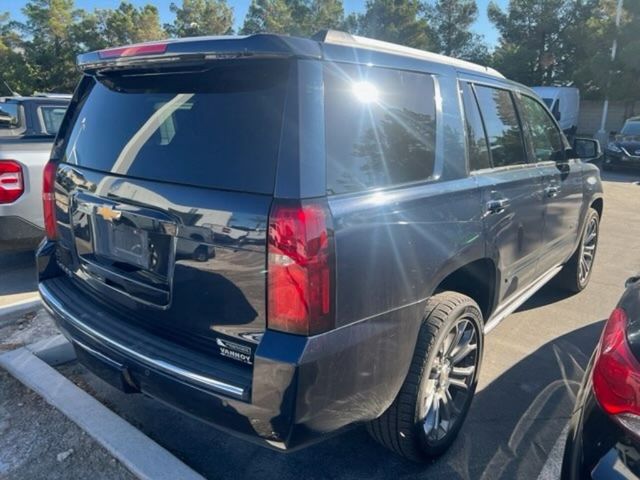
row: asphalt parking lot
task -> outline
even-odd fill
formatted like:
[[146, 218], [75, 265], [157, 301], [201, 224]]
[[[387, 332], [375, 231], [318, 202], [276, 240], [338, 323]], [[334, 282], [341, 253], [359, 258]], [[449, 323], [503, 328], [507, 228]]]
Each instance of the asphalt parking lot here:
[[[568, 297], [549, 284], [495, 329], [487, 338], [484, 361], [478, 391], [469, 416], [454, 447], [440, 459], [426, 466], [407, 462], [391, 454], [370, 439], [363, 428], [356, 428], [306, 449], [285, 456], [231, 437], [145, 397], [124, 395], [94, 377], [77, 364], [69, 364], [60, 368], [63, 373], [193, 468], [208, 478], [349, 478], [512, 479], [557, 478], [562, 450], [562, 434], [570, 416], [579, 383], [605, 320], [622, 293], [625, 279], [640, 270], [640, 198], [639, 173], [605, 173], [605, 209], [595, 269], [589, 287], [579, 295]], [[27, 268], [15, 259], [3, 264], [0, 258], [0, 305], [7, 295], [28, 295], [34, 285]]]

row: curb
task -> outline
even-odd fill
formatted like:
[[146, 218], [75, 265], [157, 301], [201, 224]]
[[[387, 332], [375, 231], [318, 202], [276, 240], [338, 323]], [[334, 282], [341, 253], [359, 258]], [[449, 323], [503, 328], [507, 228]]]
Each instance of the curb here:
[[39, 294], [34, 294], [33, 296], [10, 304], [6, 305], [0, 307], [0, 326], [10, 322], [14, 316], [27, 312], [27, 311], [39, 308], [42, 304]]
[[[41, 396], [48, 403], [60, 411], [101, 445], [130, 471], [139, 478], [153, 480], [191, 480], [200, 480], [204, 478], [176, 457], [70, 381], [27, 348], [23, 347], [0, 355], [0, 365], [23, 384]], [[64, 348], [64, 341], [57, 337], [50, 340], [54, 348]], [[48, 354], [46, 349], [35, 349], [39, 356], [46, 358]]]

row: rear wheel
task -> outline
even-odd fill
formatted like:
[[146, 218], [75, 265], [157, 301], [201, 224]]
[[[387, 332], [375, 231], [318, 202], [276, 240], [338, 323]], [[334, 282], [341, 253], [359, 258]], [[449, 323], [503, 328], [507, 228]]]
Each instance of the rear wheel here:
[[442, 454], [454, 441], [468, 412], [476, 388], [483, 348], [482, 315], [478, 306], [470, 297], [454, 292], [443, 292], [432, 297], [427, 303], [426, 315], [420, 331], [410, 370], [401, 389], [393, 403], [383, 415], [368, 425], [368, 431], [377, 441], [394, 452], [414, 461], [423, 461]]
[[588, 212], [580, 243], [574, 254], [564, 267], [558, 276], [558, 282], [561, 287], [571, 292], [577, 293], [583, 290], [588, 285], [592, 272], [598, 245], [599, 235], [599, 213], [591, 207]]

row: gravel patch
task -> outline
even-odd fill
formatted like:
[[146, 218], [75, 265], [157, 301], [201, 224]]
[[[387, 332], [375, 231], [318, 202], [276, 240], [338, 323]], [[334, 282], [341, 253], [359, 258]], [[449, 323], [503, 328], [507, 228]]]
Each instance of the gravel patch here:
[[48, 404], [38, 395], [24, 386], [0, 368], [0, 477], [4, 480], [40, 479], [55, 480], [102, 478], [130, 480], [136, 478], [112, 456], [65, 416]]
[[43, 307], [27, 311], [6, 319], [1, 319], [0, 324], [0, 353], [18, 348], [58, 334], [59, 332], [52, 319], [46, 312]]

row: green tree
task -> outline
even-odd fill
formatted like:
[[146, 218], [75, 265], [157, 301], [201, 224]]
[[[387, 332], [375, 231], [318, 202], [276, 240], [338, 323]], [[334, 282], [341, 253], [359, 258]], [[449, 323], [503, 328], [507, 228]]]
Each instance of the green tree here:
[[489, 18], [500, 32], [500, 42], [494, 53], [493, 64], [508, 77], [529, 85], [543, 85], [566, 80], [565, 72], [567, 63], [577, 61], [571, 47], [571, 42], [567, 41], [569, 34], [576, 25], [577, 20], [581, 20], [582, 16], [576, 14], [583, 2], [572, 0], [511, 0], [505, 12], [494, 2], [489, 3], [488, 12]]
[[233, 10], [224, 0], [182, 0], [182, 7], [172, 2], [169, 9], [174, 13], [176, 17], [173, 23], [164, 25], [167, 32], [173, 36], [180, 37], [186, 37], [206, 35], [224, 35], [233, 33], [233, 25], [234, 21]]
[[292, 7], [284, 0], [252, 0], [250, 5], [241, 30], [241, 34], [251, 34], [264, 32], [277, 33], [289, 33], [293, 27]]
[[108, 45], [112, 46], [129, 44], [162, 39], [166, 38], [167, 34], [160, 24], [158, 11], [155, 6], [148, 4], [138, 8], [128, 2], [123, 2], [114, 10], [109, 10], [97, 11], [100, 27], [105, 41]]
[[32, 80], [32, 72], [25, 60], [24, 55], [24, 42], [20, 33], [18, 23], [10, 19], [9, 13], [2, 13], [0, 16], [0, 92], [7, 95], [16, 92], [27, 94], [33, 90]]
[[431, 31], [433, 50], [445, 55], [483, 63], [487, 62], [489, 57], [488, 50], [481, 37], [470, 30], [478, 15], [478, 8], [475, 0], [437, 0], [434, 4], [427, 6], [426, 15]]
[[342, 0], [252, 0], [241, 33], [245, 34], [266, 32], [275, 33], [284, 33], [299, 36], [308, 37], [323, 29], [342, 28], [344, 21], [344, 10]]
[[299, 1], [293, 4], [292, 9], [292, 17], [294, 30], [293, 33], [303, 36], [310, 36], [324, 29], [337, 29], [341, 28], [344, 22], [344, 9], [342, 0], [312, 0], [310, 1]]
[[[586, 98], [602, 99], [606, 93], [612, 100], [637, 100], [640, 89], [640, 3], [626, 0], [622, 14], [620, 28], [615, 28], [616, 0], [601, 0], [587, 5], [582, 12], [585, 28], [576, 28], [571, 33], [570, 39], [575, 46], [576, 60], [567, 72]], [[611, 47], [615, 37], [618, 45], [616, 59], [611, 62]], [[589, 34], [585, 35], [586, 30]]]
[[71, 91], [77, 82], [78, 75], [75, 69], [75, 56], [77, 52], [71, 32], [71, 26], [78, 15], [74, 9], [73, 0], [30, 0], [22, 10], [27, 20], [21, 27], [29, 40], [24, 42], [24, 58], [31, 72], [33, 89], [47, 91], [54, 90]]
[[[425, 5], [418, 0], [368, 0], [364, 14], [359, 14], [355, 25], [357, 33], [377, 39], [401, 44], [422, 49], [427, 49], [431, 46], [428, 22], [424, 19]], [[353, 19], [349, 19], [348, 24], [353, 27]]]

